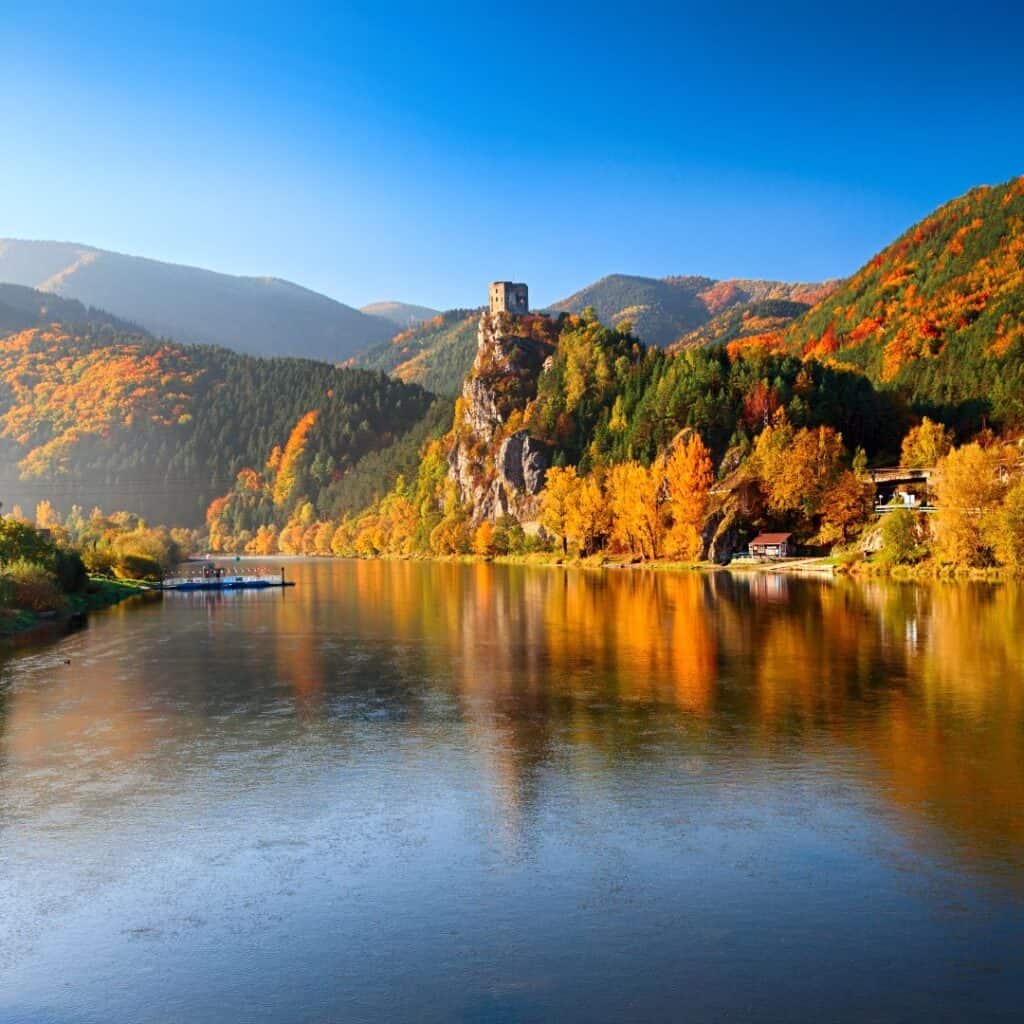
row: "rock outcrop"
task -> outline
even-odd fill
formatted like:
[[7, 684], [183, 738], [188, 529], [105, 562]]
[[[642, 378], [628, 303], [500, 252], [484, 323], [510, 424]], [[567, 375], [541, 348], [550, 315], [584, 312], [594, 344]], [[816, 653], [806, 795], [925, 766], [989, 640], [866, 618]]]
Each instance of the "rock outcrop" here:
[[548, 446], [512, 421], [521, 423], [530, 401], [536, 396], [537, 379], [553, 348], [543, 329], [543, 318], [516, 317], [503, 313], [485, 313], [480, 318], [476, 359], [464, 385], [449, 452], [449, 475], [459, 488], [461, 500], [473, 509], [473, 521], [496, 520], [508, 514], [523, 522], [535, 517], [551, 454]]

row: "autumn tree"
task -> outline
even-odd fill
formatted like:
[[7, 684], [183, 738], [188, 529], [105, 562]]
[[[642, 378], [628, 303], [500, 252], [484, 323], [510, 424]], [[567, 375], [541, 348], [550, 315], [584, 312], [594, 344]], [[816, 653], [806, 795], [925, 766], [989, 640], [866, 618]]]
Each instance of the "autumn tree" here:
[[305, 483], [306, 462], [311, 432], [317, 423], [318, 410], [311, 410], [301, 417], [293, 428], [281, 455], [273, 488], [273, 498], [276, 506], [286, 506], [291, 500], [299, 495]]
[[430, 532], [429, 537], [429, 549], [433, 554], [444, 555], [467, 554], [471, 551], [472, 538], [470, 530], [468, 511], [461, 504], [456, 484], [451, 479], [445, 478], [443, 485], [443, 515]]
[[874, 504], [874, 488], [872, 483], [851, 470], [844, 470], [824, 493], [821, 501], [822, 517], [816, 541], [820, 544], [829, 545], [847, 543], [871, 516]]
[[908, 508], [896, 508], [883, 515], [879, 529], [881, 537], [880, 561], [890, 564], [905, 564], [917, 561], [924, 555], [925, 551], [919, 540], [920, 531], [916, 515]]
[[1024, 568], [1024, 480], [1020, 480], [1008, 490], [1000, 506], [988, 520], [986, 526], [991, 546], [1000, 564], [1017, 569]]
[[595, 553], [606, 539], [610, 531], [612, 518], [607, 497], [596, 474], [591, 474], [584, 478], [577, 480], [567, 516], [566, 527], [568, 532], [578, 543], [581, 555], [586, 557]]
[[612, 515], [612, 539], [624, 550], [646, 559], [657, 558], [661, 551], [663, 528], [659, 499], [661, 475], [637, 462], [629, 461], [613, 466], [608, 475], [608, 492]]
[[684, 442], [676, 446], [660, 465], [664, 483], [667, 511], [671, 522], [665, 538], [665, 550], [668, 555], [688, 560], [699, 558], [702, 544], [701, 532], [707, 512], [709, 493], [714, 477], [710, 453], [699, 435], [695, 433]]
[[246, 546], [247, 553], [264, 556], [273, 554], [278, 551], [277, 527], [271, 524], [259, 526], [255, 535]]
[[909, 468], [918, 468], [933, 467], [951, 450], [953, 437], [952, 432], [939, 423], [933, 421], [926, 416], [921, 423], [909, 430], [902, 442], [900, 465]]
[[37, 504], [35, 514], [35, 524], [38, 529], [52, 531], [62, 529], [62, 523], [52, 503], [48, 499], [43, 499]]
[[332, 536], [331, 547], [333, 555], [344, 557], [351, 556], [354, 552], [354, 536], [355, 528], [351, 519], [345, 517], [337, 526]]
[[563, 555], [567, 554], [570, 529], [569, 523], [572, 517], [578, 483], [577, 472], [575, 466], [561, 467], [556, 466], [549, 469], [546, 475], [544, 489], [541, 495], [541, 506], [540, 519], [542, 526], [560, 540]]
[[482, 557], [490, 557], [494, 552], [494, 526], [490, 521], [484, 520], [478, 526], [473, 534], [472, 547], [473, 553]]
[[938, 509], [935, 518], [935, 550], [937, 558], [942, 562], [966, 566], [982, 566], [991, 564], [994, 559], [988, 523], [997, 510], [1006, 488], [999, 474], [999, 450], [992, 448], [986, 449], [973, 443], [950, 451], [937, 465], [934, 487]]
[[845, 452], [840, 434], [828, 427], [794, 429], [783, 414], [779, 414], [774, 425], [763, 430], [755, 443], [752, 464], [759, 477], [769, 510], [777, 515], [799, 515], [809, 524], [822, 511], [824, 494], [836, 481], [842, 471]]

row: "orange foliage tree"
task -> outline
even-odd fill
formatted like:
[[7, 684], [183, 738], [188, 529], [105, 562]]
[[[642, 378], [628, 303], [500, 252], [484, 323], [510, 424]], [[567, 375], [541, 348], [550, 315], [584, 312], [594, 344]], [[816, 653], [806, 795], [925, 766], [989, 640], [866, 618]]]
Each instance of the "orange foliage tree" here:
[[676, 446], [660, 465], [663, 476], [667, 510], [670, 521], [665, 540], [665, 553], [670, 556], [691, 560], [698, 558], [701, 550], [701, 532], [707, 512], [709, 493], [714, 476], [710, 452], [698, 434], [694, 433], [684, 442]]

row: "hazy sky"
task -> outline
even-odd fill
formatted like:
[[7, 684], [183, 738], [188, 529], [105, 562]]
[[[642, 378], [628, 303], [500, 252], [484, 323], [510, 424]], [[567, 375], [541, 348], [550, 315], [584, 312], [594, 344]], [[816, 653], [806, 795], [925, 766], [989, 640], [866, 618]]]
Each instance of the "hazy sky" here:
[[64, 4], [0, 0], [0, 235], [68, 240], [231, 272], [283, 276], [354, 305], [391, 297], [440, 307], [480, 304], [491, 278], [526, 279], [536, 305], [554, 300], [609, 272], [810, 279], [846, 275], [931, 208], [976, 184], [998, 182], [1024, 172], [1024, 8], [1019, 4], [622, 4], [342, 4], [220, 5]]

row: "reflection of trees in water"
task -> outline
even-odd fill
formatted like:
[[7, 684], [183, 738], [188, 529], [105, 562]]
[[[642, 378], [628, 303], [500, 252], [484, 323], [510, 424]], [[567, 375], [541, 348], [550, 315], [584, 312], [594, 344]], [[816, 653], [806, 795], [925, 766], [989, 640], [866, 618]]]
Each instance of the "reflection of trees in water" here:
[[44, 751], [65, 749], [71, 771], [78, 755], [99, 756], [77, 741], [103, 722], [102, 759], [107, 765], [129, 764], [149, 747], [198, 731], [243, 737], [252, 720], [291, 702], [302, 720], [328, 722], [339, 732], [385, 715], [426, 745], [453, 742], [451, 727], [461, 728], [512, 832], [524, 832], [541, 796], [559, 776], [596, 785], [634, 767], [671, 770], [685, 758], [713, 753], [717, 763], [745, 770], [755, 756], [835, 757], [899, 810], [907, 823], [941, 823], [954, 843], [1003, 857], [1019, 855], [1024, 836], [1024, 589], [1009, 585], [914, 585], [720, 574], [572, 570], [429, 563], [369, 561], [296, 565], [299, 587], [285, 594], [214, 595], [186, 604], [176, 600], [124, 613], [124, 632], [106, 627], [88, 643], [96, 664], [0, 696], [0, 772], [16, 771]]
[[[521, 813], [534, 798], [542, 772], [580, 748], [614, 766], [626, 760], [665, 758], [702, 743], [741, 764], [754, 751], [798, 750], [868, 755], [863, 773], [884, 772], [886, 794], [905, 810], [948, 825], [964, 841], [999, 849], [1024, 839], [1024, 818], [1018, 809], [1024, 796], [1024, 643], [1024, 601], [1019, 588], [962, 585], [904, 586], [885, 583], [647, 572], [593, 573], [570, 570], [441, 565], [392, 567], [368, 562], [375, 585], [363, 597], [383, 604], [423, 641], [424, 672], [457, 692], [472, 741], [510, 807]], [[400, 586], [380, 584], [397, 567]], [[402, 588], [409, 603], [404, 612], [396, 610]]]

